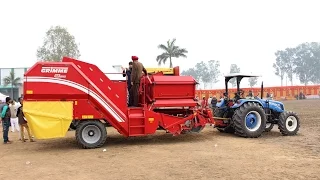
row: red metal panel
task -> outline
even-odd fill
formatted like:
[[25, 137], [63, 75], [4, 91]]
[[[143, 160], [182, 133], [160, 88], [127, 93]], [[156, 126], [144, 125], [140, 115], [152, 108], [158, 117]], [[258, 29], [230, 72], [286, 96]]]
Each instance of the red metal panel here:
[[111, 80], [95, 65], [84, 62], [69, 58], [65, 58], [64, 57], [63, 62], [71, 62], [75, 64], [90, 80], [93, 83], [89, 83], [93, 86], [97, 86], [96, 87], [92, 87], [96, 90], [101, 90], [101, 92], [98, 92], [100, 95], [107, 99], [118, 114], [122, 116], [122, 118], [126, 118], [125, 113], [126, 115], [127, 109], [127, 95], [126, 88], [124, 88], [125, 83], [124, 82], [122, 86], [120, 81], [118, 84]]
[[[112, 88], [115, 86], [110, 80], [105, 82], [104, 84], [93, 83], [75, 64], [70, 62], [50, 63], [39, 63], [26, 73], [26, 80], [24, 90], [24, 100], [79, 100], [83, 99], [87, 100], [87, 103], [91, 103], [98, 108], [96, 108], [96, 114], [102, 112], [108, 121], [123, 134], [127, 135], [126, 115], [121, 120], [121, 116], [117, 110], [108, 102], [108, 98], [104, 97], [104, 93], [110, 95], [111, 93], [101, 91], [104, 86]], [[68, 68], [66, 72], [60, 71], [60, 73], [56, 70], [52, 73], [45, 73], [42, 69], [47, 69], [51, 67], [60, 67], [60, 70], [66, 67]], [[78, 111], [87, 114], [86, 111], [93, 105], [82, 106], [80, 105]], [[81, 64], [82, 69], [87, 69], [91, 71], [86, 63]], [[86, 73], [92, 78], [95, 77], [87, 71]], [[54, 78], [58, 74], [60, 78]], [[96, 76], [96, 79], [100, 80], [99, 76]], [[108, 79], [105, 75], [103, 79]], [[115, 92], [118, 88], [114, 88]], [[120, 89], [118, 93], [122, 93]], [[80, 114], [76, 114], [77, 117]], [[119, 102], [120, 106], [121, 102]]]

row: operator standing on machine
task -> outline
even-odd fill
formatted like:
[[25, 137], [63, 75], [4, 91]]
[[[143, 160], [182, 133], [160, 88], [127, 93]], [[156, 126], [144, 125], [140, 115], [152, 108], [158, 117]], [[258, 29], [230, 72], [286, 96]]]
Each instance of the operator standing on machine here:
[[132, 84], [131, 82], [131, 78], [132, 66], [133, 62], [131, 62], [133, 61], [129, 62], [129, 68], [125, 68], [121, 67], [123, 71], [123, 77], [126, 77], [127, 83], [127, 88], [129, 96], [128, 100], [127, 104], [128, 102], [128, 106], [132, 106], [133, 100], [132, 101], [131, 88]]
[[132, 95], [133, 104], [131, 105], [137, 107], [139, 102], [139, 94], [140, 80], [142, 76], [142, 70], [146, 76], [147, 74], [147, 72], [142, 63], [138, 62], [138, 57], [136, 56], [132, 56], [132, 60], [133, 62], [132, 66], [131, 79], [131, 84], [132, 86], [130, 95]]

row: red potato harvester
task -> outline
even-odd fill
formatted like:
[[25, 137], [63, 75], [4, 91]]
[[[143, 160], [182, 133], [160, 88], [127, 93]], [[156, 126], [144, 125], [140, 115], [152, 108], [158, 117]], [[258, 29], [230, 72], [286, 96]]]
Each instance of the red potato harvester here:
[[139, 136], [144, 136], [155, 133], [159, 129], [164, 130], [174, 135], [190, 132], [200, 132], [207, 124], [223, 126], [223, 119], [214, 121], [211, 110], [209, 109], [197, 109], [197, 102], [195, 98], [197, 82], [190, 76], [179, 76], [179, 67], [169, 68], [167, 70], [147, 69], [149, 76], [142, 76], [140, 90], [140, 98], [139, 107], [127, 107], [127, 81], [111, 80], [95, 65], [69, 58], [64, 57], [62, 62], [38, 62], [26, 72], [24, 80], [24, 111], [26, 118], [33, 133], [36, 138], [41, 139], [64, 137], [70, 127], [76, 130], [76, 141], [84, 148], [95, 148], [100, 147], [105, 143], [107, 135], [106, 127], [108, 124], [115, 128], [121, 134], [126, 137]]

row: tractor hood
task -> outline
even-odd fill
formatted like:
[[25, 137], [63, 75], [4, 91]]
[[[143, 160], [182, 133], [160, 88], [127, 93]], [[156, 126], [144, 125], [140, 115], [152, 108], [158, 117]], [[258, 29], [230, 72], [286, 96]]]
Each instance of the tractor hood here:
[[282, 102], [271, 100], [266, 100], [264, 101], [269, 102], [269, 105], [277, 106], [283, 110], [284, 110], [284, 104]]
[[265, 100], [270, 102], [268, 103], [273, 103], [281, 105], [284, 105], [282, 102], [273, 100]]

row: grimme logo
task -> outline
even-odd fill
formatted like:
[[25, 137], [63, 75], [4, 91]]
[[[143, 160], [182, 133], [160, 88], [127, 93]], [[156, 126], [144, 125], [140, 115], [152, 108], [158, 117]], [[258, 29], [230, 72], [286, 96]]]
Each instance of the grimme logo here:
[[68, 67], [42, 67], [41, 72], [42, 73], [61, 73], [66, 74], [68, 71]]
[[56, 78], [66, 78], [66, 75], [68, 71], [68, 67], [42, 67], [41, 72], [41, 73], [45, 73], [54, 74], [53, 77]]

